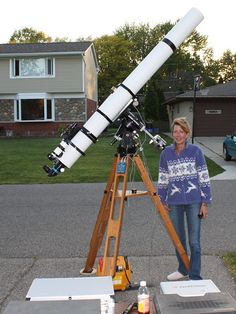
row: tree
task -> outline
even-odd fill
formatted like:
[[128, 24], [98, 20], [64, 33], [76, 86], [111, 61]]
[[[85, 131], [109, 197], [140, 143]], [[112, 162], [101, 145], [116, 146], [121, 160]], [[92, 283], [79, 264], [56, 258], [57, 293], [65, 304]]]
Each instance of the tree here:
[[26, 27], [14, 32], [10, 39], [9, 43], [37, 43], [52, 42], [52, 38], [48, 36], [44, 33], [40, 31], [38, 31], [32, 28], [30, 28]]
[[148, 87], [146, 93], [144, 101], [145, 106], [144, 107], [144, 111], [145, 119], [146, 121], [150, 121], [152, 122], [153, 120], [158, 121], [159, 119], [159, 111], [160, 105], [158, 97], [158, 95], [154, 82], [151, 82]]
[[219, 61], [219, 65], [221, 78], [223, 81], [224, 82], [228, 82], [228, 81], [236, 79], [236, 54], [234, 54], [229, 50], [227, 50]]
[[147, 86], [147, 88], [144, 103], [144, 110], [145, 120], [154, 121], [158, 121], [162, 120], [163, 121], [167, 121], [168, 119], [167, 109], [166, 106], [162, 106], [163, 101], [164, 103], [164, 98], [163, 91], [157, 87], [154, 80], [152, 80]]
[[115, 35], [125, 39], [126, 40], [130, 42], [132, 42], [133, 53], [133, 57], [134, 59], [132, 61], [134, 66], [135, 66], [145, 58], [150, 51], [152, 47], [151, 48], [152, 43], [150, 42], [151, 34], [151, 29], [149, 25], [150, 24], [143, 24], [135, 25], [134, 23], [130, 25], [126, 24], [115, 31]]
[[[152, 114], [153, 119], [159, 119], [161, 115], [163, 119], [167, 119], [166, 112], [161, 113], [157, 107], [160, 105], [160, 96], [166, 91], [170, 91], [179, 92], [193, 89], [193, 81], [194, 75], [199, 74], [202, 76], [203, 85], [209, 86], [216, 83], [217, 73], [217, 62], [213, 68], [213, 51], [207, 47], [207, 36], [201, 35], [195, 30], [189, 37], [152, 77], [146, 85], [142, 88], [141, 92], [145, 97], [145, 114], [149, 119]], [[170, 22], [167, 22], [162, 24], [158, 24], [152, 28], [148, 24], [130, 25], [126, 24], [122, 27], [115, 31], [115, 35], [125, 39], [132, 43], [133, 52], [132, 55], [133, 56], [132, 65], [135, 66], [146, 57], [147, 54], [155, 47], [157, 43], [161, 41], [169, 31], [173, 28], [174, 24]]]
[[[198, 32], [194, 31], [190, 36], [179, 48], [166, 62], [161, 68], [162, 76], [167, 80], [171, 78], [173, 82], [179, 84], [181, 77], [178, 77], [179, 73], [194, 72], [201, 72], [204, 68], [202, 60], [205, 60], [205, 55], [210, 53], [206, 50], [207, 44], [207, 37], [199, 34]], [[152, 28], [147, 24], [139, 24], [138, 26], [134, 24], [130, 25], [126, 24], [122, 27], [115, 31], [115, 35], [122, 37], [133, 43], [134, 55], [135, 59], [133, 61], [135, 66], [136, 65], [145, 58], [148, 53], [155, 47], [157, 43], [161, 41], [166, 34], [173, 28], [174, 24], [170, 22], [167, 22], [163, 24], [158, 24]], [[188, 86], [182, 86], [182, 90], [188, 88], [192, 83]], [[177, 80], [173, 80], [174, 76]]]
[[68, 37], [64, 37], [60, 38], [61, 37], [57, 37], [52, 41], [57, 42], [70, 42], [71, 41]]
[[98, 79], [99, 101], [100, 105], [106, 97], [110, 94], [112, 87], [116, 87], [120, 83], [126, 78], [133, 68], [132, 61], [132, 43], [125, 39], [117, 36], [109, 36], [105, 35], [95, 40], [95, 44], [96, 52], [98, 57], [99, 69]]

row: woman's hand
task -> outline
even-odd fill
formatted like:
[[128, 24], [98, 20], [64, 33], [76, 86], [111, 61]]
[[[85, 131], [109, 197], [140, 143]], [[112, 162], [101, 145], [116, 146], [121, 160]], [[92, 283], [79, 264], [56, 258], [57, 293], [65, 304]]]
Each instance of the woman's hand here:
[[208, 204], [206, 203], [202, 203], [199, 214], [202, 218], [206, 219], [208, 216]]

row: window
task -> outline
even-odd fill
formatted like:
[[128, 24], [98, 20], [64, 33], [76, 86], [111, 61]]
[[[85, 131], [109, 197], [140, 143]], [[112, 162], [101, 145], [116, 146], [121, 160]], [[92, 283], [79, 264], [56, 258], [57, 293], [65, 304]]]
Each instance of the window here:
[[37, 78], [40, 77], [53, 77], [54, 75], [54, 59], [52, 58], [22, 58], [20, 59], [13, 59], [12, 62], [12, 70], [11, 77], [18, 78], [33, 77]]
[[44, 99], [40, 98], [29, 98], [23, 99], [24, 98], [16, 100], [15, 105], [15, 121], [27, 122], [38, 121], [53, 121], [54, 119], [54, 100], [45, 98]]

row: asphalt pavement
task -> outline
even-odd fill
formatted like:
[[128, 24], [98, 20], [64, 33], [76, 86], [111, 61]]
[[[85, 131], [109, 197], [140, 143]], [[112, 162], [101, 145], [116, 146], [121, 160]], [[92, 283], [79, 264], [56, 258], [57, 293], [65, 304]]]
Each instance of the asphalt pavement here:
[[[24, 300], [34, 278], [67, 278], [80, 276], [80, 270], [84, 267], [88, 251], [89, 243], [106, 183], [97, 184], [0, 185], [0, 314], [11, 300]], [[235, 282], [225, 266], [220, 256], [226, 252], [231, 251], [236, 252], [236, 220], [235, 199], [236, 178], [235, 174], [236, 161], [225, 162], [223, 159], [220, 138], [196, 138], [196, 143], [202, 147], [204, 153], [223, 167], [226, 171], [212, 179], [213, 200], [208, 219], [202, 223], [202, 275], [204, 279], [211, 279], [222, 292], [228, 292], [236, 299], [236, 287]], [[133, 269], [132, 283], [136, 284], [141, 280], [146, 280], [152, 294], [159, 292], [160, 282], [166, 281], [166, 275], [176, 269], [177, 265], [173, 245], [168, 236], [161, 220], [149, 197], [145, 197], [130, 199], [127, 203], [125, 210], [120, 245], [120, 255], [127, 255]], [[137, 292], [134, 288], [121, 292], [116, 292], [116, 301], [135, 301]], [[104, 244], [103, 243], [97, 256], [103, 255]], [[142, 188], [142, 184], [135, 183], [138, 189]]]

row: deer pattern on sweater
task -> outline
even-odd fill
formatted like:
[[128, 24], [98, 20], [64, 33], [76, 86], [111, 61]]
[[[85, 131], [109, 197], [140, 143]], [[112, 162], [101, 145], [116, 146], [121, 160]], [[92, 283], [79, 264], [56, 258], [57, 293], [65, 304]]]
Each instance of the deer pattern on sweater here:
[[182, 204], [203, 203], [201, 202], [211, 203], [212, 198], [209, 174], [204, 156], [200, 148], [196, 145], [187, 143], [185, 148], [180, 155], [175, 154], [175, 145], [168, 146], [162, 151], [160, 161], [158, 181], [158, 188], [157, 190], [162, 202], [169, 204]]

